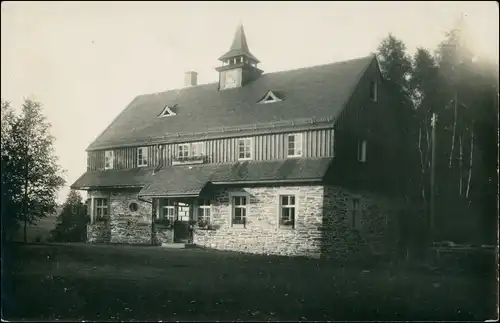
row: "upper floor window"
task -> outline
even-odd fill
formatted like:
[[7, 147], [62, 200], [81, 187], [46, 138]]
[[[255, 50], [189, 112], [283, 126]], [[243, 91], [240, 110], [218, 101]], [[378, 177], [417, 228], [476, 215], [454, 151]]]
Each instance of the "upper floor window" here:
[[370, 98], [373, 102], [377, 102], [378, 96], [377, 82], [375, 81], [371, 81], [370, 86]]
[[238, 139], [238, 159], [242, 160], [247, 159], [251, 159], [252, 157], [252, 138], [240, 138], [242, 139]]
[[189, 156], [189, 144], [185, 143], [187, 144], [179, 144], [178, 147], [178, 157], [181, 158], [185, 158]]
[[195, 142], [191, 143], [187, 143], [179, 144], [178, 147], [178, 157], [180, 158], [184, 158], [198, 156], [202, 156], [204, 153], [204, 143], [202, 142]]
[[367, 141], [365, 140], [358, 140], [357, 155], [357, 157], [358, 161], [362, 162], [366, 162], [366, 155]]
[[114, 155], [114, 151], [110, 150], [112, 151], [105, 151], [105, 169], [112, 169], [113, 167]]
[[204, 153], [203, 149], [204, 147], [203, 142], [195, 142], [190, 144], [190, 155], [193, 156], [202, 156]]
[[298, 133], [300, 134], [291, 134], [287, 136], [288, 140], [288, 143], [287, 156], [290, 157], [302, 156], [302, 134]]
[[143, 167], [148, 165], [148, 151], [147, 147], [139, 147], [141, 148], [137, 148], [137, 166], [139, 167]]

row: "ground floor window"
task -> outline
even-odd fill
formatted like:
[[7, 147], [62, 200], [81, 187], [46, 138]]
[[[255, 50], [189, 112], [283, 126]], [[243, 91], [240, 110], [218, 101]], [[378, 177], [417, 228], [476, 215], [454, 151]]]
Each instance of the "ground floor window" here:
[[231, 199], [232, 211], [231, 220], [231, 224], [234, 225], [245, 225], [246, 223], [246, 218], [248, 211], [248, 196], [238, 195], [236, 196], [232, 196]]
[[280, 198], [280, 227], [288, 227], [293, 228], [295, 227], [296, 207], [296, 199], [294, 195], [281, 195]]
[[108, 219], [109, 211], [109, 200], [106, 198], [95, 198], [94, 201], [94, 221], [97, 222], [104, 222]]
[[162, 220], [167, 220], [173, 223], [176, 217], [176, 207], [174, 201], [167, 199], [163, 199], [161, 200], [160, 201], [160, 211], [159, 218]]
[[195, 220], [199, 223], [210, 224], [211, 216], [211, 207], [210, 200], [200, 200], [198, 203], [198, 207]]

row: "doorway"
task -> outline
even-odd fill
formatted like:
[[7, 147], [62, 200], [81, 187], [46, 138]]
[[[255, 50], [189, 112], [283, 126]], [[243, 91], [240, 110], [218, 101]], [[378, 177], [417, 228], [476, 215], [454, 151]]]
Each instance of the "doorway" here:
[[174, 243], [189, 243], [189, 235], [190, 207], [192, 207], [188, 204], [179, 202], [178, 205], [176, 220], [174, 223]]

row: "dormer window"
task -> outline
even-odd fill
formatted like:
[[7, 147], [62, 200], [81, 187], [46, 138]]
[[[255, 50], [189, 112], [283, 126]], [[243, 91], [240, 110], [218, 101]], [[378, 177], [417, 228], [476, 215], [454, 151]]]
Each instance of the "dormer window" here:
[[143, 167], [148, 166], [148, 151], [147, 147], [141, 147], [137, 148], [137, 166], [139, 167]]
[[264, 97], [257, 103], [261, 103], [263, 104], [268, 103], [273, 103], [283, 101], [283, 99], [279, 98], [277, 94], [273, 93], [272, 91], [268, 91]]
[[177, 115], [176, 114], [174, 110], [175, 110], [175, 106], [169, 106], [167, 105], [162, 112], [158, 117], [165, 117]]

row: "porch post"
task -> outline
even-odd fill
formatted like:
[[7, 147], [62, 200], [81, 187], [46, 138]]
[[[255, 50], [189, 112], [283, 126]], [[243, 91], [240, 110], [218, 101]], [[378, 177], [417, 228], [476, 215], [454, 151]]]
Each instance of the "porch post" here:
[[190, 226], [192, 226], [191, 221], [194, 220], [194, 210], [196, 206], [196, 199], [194, 198], [193, 197], [189, 204], [189, 212], [188, 231], [188, 239], [189, 243], [193, 244], [194, 242], [194, 233]]
[[152, 198], [152, 206], [151, 221], [152, 219], [151, 228], [151, 245], [154, 245], [155, 243], [155, 217], [157, 209], [158, 200], [153, 197]]

